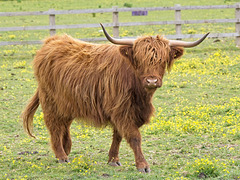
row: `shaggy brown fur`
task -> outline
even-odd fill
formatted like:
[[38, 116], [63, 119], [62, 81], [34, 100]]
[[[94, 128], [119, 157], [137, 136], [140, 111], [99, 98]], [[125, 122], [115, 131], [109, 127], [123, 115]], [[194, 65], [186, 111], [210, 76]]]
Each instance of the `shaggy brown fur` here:
[[109, 164], [115, 166], [119, 166], [120, 164], [118, 156], [119, 146], [123, 136], [127, 140], [134, 152], [137, 169], [142, 172], [150, 172], [149, 166], [144, 157], [141, 148], [141, 136], [138, 129], [144, 124], [148, 123], [153, 113], [154, 109], [151, 100], [156, 88], [161, 87], [162, 83], [162, 79], [166, 68], [170, 70], [174, 60], [183, 54], [183, 48], [179, 47], [169, 47], [167, 40], [159, 36], [155, 37], [141, 37], [136, 40], [133, 46], [120, 46], [107, 44], [101, 45], [88, 43], [71, 38], [70, 36], [65, 35], [63, 36], [54, 36], [47, 39], [42, 47], [37, 53], [33, 63], [35, 75], [38, 82], [38, 89], [22, 114], [24, 128], [32, 136], [32, 130], [33, 116], [40, 103], [44, 114], [45, 123], [50, 133], [52, 148], [56, 156], [60, 162], [68, 161], [68, 154], [70, 153], [72, 144], [69, 129], [73, 119], [82, 119], [96, 127], [101, 127], [110, 124], [113, 128], [113, 141], [109, 153]]

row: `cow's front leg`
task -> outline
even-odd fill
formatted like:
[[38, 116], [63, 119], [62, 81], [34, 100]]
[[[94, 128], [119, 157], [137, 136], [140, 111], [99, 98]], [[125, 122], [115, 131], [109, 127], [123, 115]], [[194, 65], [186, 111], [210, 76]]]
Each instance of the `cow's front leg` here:
[[136, 166], [138, 170], [139, 171], [143, 173], [148, 173], [150, 172], [150, 168], [147, 162], [144, 157], [143, 152], [142, 154], [141, 143], [141, 135], [137, 127], [131, 127], [133, 128], [127, 130], [129, 130], [129, 133], [126, 134], [125, 137], [127, 141], [130, 145], [131, 148], [133, 149], [135, 157]]
[[120, 142], [122, 141], [122, 138], [118, 131], [117, 132], [116, 128], [114, 128], [113, 133], [113, 138], [111, 147], [109, 151], [109, 157], [108, 164], [112, 166], [121, 166], [121, 163], [120, 163], [118, 155], [119, 153]]

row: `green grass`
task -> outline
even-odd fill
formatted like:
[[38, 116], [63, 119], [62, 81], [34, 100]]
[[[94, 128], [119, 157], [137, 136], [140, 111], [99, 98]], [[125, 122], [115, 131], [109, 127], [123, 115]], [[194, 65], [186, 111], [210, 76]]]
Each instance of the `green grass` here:
[[[133, 152], [125, 141], [120, 145], [120, 159], [123, 166], [115, 168], [107, 165], [108, 153], [111, 143], [112, 129], [97, 129], [74, 122], [71, 128], [71, 133], [73, 141], [73, 147], [70, 156], [71, 164], [58, 164], [49, 145], [49, 136], [43, 121], [41, 110], [38, 110], [34, 119], [34, 133], [38, 139], [31, 139], [23, 130], [19, 116], [27, 101], [33, 94], [37, 86], [32, 70], [31, 63], [39, 45], [17, 46], [0, 46], [0, 112], [1, 116], [0, 127], [0, 179], [118, 179], [197, 179], [201, 178], [216, 179], [240, 179], [240, 127], [239, 123], [240, 115], [240, 62], [239, 49], [235, 47], [234, 39], [228, 38], [215, 43], [213, 39], [208, 39], [198, 47], [191, 49], [187, 49], [183, 58], [175, 63], [171, 72], [165, 76], [163, 86], [155, 94], [153, 101], [156, 111], [155, 115], [152, 119], [150, 124], [141, 128], [143, 139], [142, 146], [145, 156], [151, 167], [152, 172], [148, 174], [139, 174], [135, 168]], [[122, 8], [125, 1], [112, 2], [106, 1], [96, 1], [99, 3], [77, 3], [78, 1], [55, 1], [51, 3], [44, 1], [7, 1], [0, 1], [3, 11], [26, 11], [47, 10], [51, 8], [62, 9], [97, 8], [100, 4], [102, 9], [117, 5]], [[146, 34], [154, 35], [158, 33], [174, 33], [174, 28], [170, 26], [160, 27], [156, 26], [146, 27], [141, 26], [122, 29], [121, 33], [128, 36]], [[41, 39], [48, 35], [48, 32], [39, 31], [34, 33], [26, 32], [9, 32], [0, 34], [0, 41], [16, 40]], [[169, 3], [160, 1], [135, 1], [132, 7], [171, 6], [178, 3], [182, 5], [208, 5], [210, 1], [186, 1], [180, 0]], [[206, 32], [210, 30], [214, 33], [220, 30], [224, 32], [229, 30], [217, 24], [198, 27], [188, 25], [184, 31], [194, 30], [198, 32]], [[106, 18], [111, 22], [111, 14], [105, 16], [100, 14], [95, 18], [88, 14], [81, 20], [75, 19], [68, 20], [69, 24], [88, 22], [95, 23]], [[102, 36], [101, 32], [86, 29], [77, 31], [66, 30], [66, 32], [78, 38], [92, 36]], [[31, 22], [30, 17], [23, 17], [28, 25], [48, 22], [43, 15], [42, 17]], [[214, 14], [210, 13], [208, 18], [215, 18], [221, 14], [225, 17], [234, 17], [231, 11]], [[0, 18], [1, 26], [14, 26], [13, 22]], [[210, 4], [224, 4], [223, 0], [213, 0]], [[121, 18], [122, 21], [133, 21], [136, 19], [128, 19], [124, 14]], [[16, 19], [15, 24], [19, 25], [23, 23], [23, 19]], [[199, 11], [199, 15], [194, 17], [206, 16], [205, 12]], [[65, 23], [66, 18], [60, 17], [58, 22]], [[226, 3], [234, 5], [235, 1], [226, 1]], [[161, 19], [167, 19], [166, 13]], [[183, 14], [183, 18], [188, 18], [187, 14]]]

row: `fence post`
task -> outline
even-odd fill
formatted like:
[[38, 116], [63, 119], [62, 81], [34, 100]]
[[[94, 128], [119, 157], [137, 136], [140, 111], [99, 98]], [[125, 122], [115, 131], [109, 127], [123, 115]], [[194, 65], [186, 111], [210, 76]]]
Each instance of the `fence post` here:
[[112, 18], [113, 22], [113, 37], [119, 37], [119, 29], [118, 14], [118, 7], [116, 6], [111, 7], [113, 8], [113, 14]]
[[236, 37], [236, 46], [240, 48], [240, 3], [237, 3], [236, 6], [235, 13], [235, 17], [237, 21], [235, 25], [235, 30], [238, 35]]
[[[181, 5], [180, 4], [176, 4], [175, 7], [176, 7], [175, 12], [175, 20], [177, 21], [181, 21], [181, 8], [180, 10]], [[181, 35], [181, 24], [177, 24], [177, 22], [175, 26], [176, 31], [176, 35]], [[182, 38], [177, 38], [179, 40]]]
[[[51, 26], [55, 26], [55, 14], [51, 13], [49, 15], [49, 25]], [[50, 28], [50, 36], [52, 36], [56, 34], [56, 29], [54, 29]], [[50, 13], [52, 11], [54, 11], [54, 9], [50, 9]]]

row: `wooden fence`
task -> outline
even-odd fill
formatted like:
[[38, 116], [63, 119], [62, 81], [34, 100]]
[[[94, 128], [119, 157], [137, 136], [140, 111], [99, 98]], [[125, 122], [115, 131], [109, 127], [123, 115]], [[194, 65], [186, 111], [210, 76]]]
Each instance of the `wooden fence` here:
[[[50, 35], [54, 35], [58, 29], [86, 28], [94, 28], [99, 27], [99, 24], [85, 24], [63, 25], [56, 25], [55, 20], [55, 15], [70, 14], [98, 13], [112, 13], [113, 19], [113, 23], [104, 23], [105, 27], [113, 27], [113, 37], [119, 37], [119, 27], [125, 26], [154, 25], [166, 25], [168, 24], [175, 25], [176, 33], [175, 35], [166, 35], [167, 38], [174, 39], [194, 38], [198, 38], [203, 35], [197, 34], [182, 34], [181, 30], [183, 24], [191, 24], [214, 23], [235, 23], [235, 32], [229, 33], [217, 33], [211, 32], [210, 37], [218, 38], [227, 37], [236, 37], [236, 46], [240, 48], [240, 2], [234, 5], [224, 5], [202, 6], [184, 6], [176, 5], [173, 7], [160, 7], [138, 8], [122, 8], [114, 7], [107, 9], [94, 9], [72, 10], [53, 10], [33, 12], [0, 12], [0, 16], [21, 16], [44, 15], [49, 15], [49, 25], [43, 26], [37, 26], [15, 27], [1, 27], [0, 31], [15, 31], [38, 30], [49, 30]], [[128, 22], [120, 23], [118, 17], [119, 13], [123, 12], [144, 11], [168, 11], [170, 10], [175, 12], [175, 21], [162, 21], [140, 22]], [[181, 20], [181, 11], [184, 10], [203, 10], [212, 9], [231, 9], [235, 10], [235, 19], [216, 19], [194, 20]], [[0, 45], [37, 44], [41, 43], [41, 41], [37, 40], [35, 41], [22, 41], [0, 42]], [[107, 40], [104, 38], [93, 38], [89, 39], [82, 39], [88, 41], [100, 41]]]

